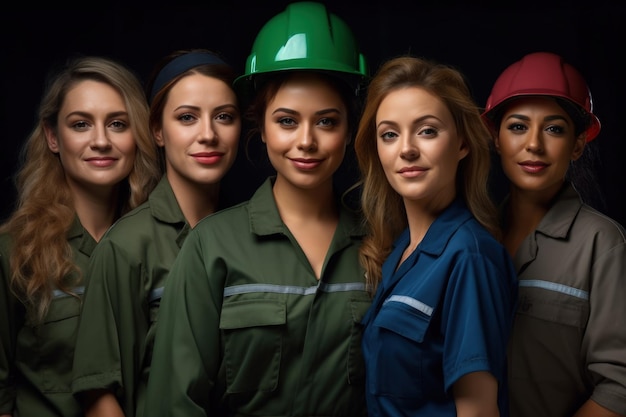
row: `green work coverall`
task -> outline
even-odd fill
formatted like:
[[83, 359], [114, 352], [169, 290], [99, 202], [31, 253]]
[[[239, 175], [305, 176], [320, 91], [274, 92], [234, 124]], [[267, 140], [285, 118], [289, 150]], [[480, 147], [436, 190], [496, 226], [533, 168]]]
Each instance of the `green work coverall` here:
[[361, 351], [362, 328], [360, 322], [371, 301], [365, 289], [364, 270], [359, 266], [358, 251], [363, 236], [359, 219], [345, 208], [341, 209], [339, 222], [318, 281], [304, 253], [280, 217], [272, 193], [271, 177], [258, 189], [249, 202], [225, 209], [201, 221], [191, 232], [173, 266], [161, 309], [146, 403], [146, 416], [154, 417], [239, 416], [365, 416], [364, 366]]
[[116, 395], [127, 417], [141, 415], [147, 378], [149, 373], [157, 314], [164, 285], [171, 266], [190, 229], [176, 200], [168, 179], [164, 176], [145, 203], [128, 213], [116, 222], [102, 239], [94, 252], [90, 266], [90, 280], [85, 292], [85, 299], [79, 327], [74, 365], [74, 380], [72, 386], [75, 393], [96, 389], [109, 389]]
[[66, 237], [72, 250], [73, 260], [82, 277], [73, 274], [67, 278], [77, 284], [71, 295], [57, 289], [53, 290], [53, 298], [47, 314], [42, 323], [34, 323], [26, 317], [24, 306], [15, 297], [9, 288], [10, 271], [9, 266], [10, 249], [12, 244], [9, 235], [0, 235], [0, 414], [10, 414], [14, 416], [37, 417], [74, 417], [83, 416], [82, 408], [71, 393], [72, 366], [84, 281], [90, 257], [97, 243], [93, 238], [82, 226], [77, 216]]

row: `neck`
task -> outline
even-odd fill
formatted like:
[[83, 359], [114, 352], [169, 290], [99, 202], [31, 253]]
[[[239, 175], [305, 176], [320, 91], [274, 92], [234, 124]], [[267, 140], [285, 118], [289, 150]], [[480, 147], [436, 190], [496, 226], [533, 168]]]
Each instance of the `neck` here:
[[404, 199], [404, 203], [407, 216], [407, 220], [410, 233], [410, 242], [409, 246], [413, 250], [421, 241], [436, 218], [451, 204], [455, 197], [455, 194], [445, 195], [442, 194], [439, 198], [433, 198], [426, 200], [410, 200]]
[[118, 197], [118, 187], [108, 187], [95, 193], [93, 189], [86, 191], [85, 189], [73, 187], [72, 190], [74, 205], [77, 215], [82, 225], [95, 240], [99, 241], [106, 231], [113, 223], [117, 219]]
[[507, 249], [511, 256], [515, 256], [519, 247], [525, 238], [537, 228], [543, 218], [549, 210], [553, 202], [554, 197], [560, 188], [549, 191], [531, 192], [512, 187], [510, 193], [509, 200], [504, 212], [505, 218], [503, 233], [503, 243]]
[[219, 188], [219, 183], [206, 184], [202, 184], [184, 181], [179, 178], [168, 177], [171, 186], [177, 201], [186, 220], [192, 228], [203, 218], [213, 213], [218, 210]]
[[317, 220], [334, 219], [338, 218], [338, 211], [335, 203], [333, 189], [332, 180], [315, 188], [307, 189], [296, 187], [278, 175], [273, 187], [273, 193], [281, 218], [285, 221], [286, 219]]
[[548, 190], [543, 190], [536, 192], [523, 190], [516, 187], [511, 187], [509, 199], [505, 214], [505, 234], [510, 229], [514, 227], [518, 230], [522, 227], [526, 227], [526, 232], [530, 233], [533, 230], [538, 226], [541, 220], [549, 210], [553, 203], [555, 197], [561, 188], [562, 183]]

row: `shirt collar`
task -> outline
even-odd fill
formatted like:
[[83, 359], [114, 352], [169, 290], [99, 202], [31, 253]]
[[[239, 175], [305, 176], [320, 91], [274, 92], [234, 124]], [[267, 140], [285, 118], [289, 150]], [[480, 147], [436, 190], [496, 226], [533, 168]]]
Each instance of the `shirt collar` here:
[[75, 247], [81, 252], [88, 256], [90, 256], [97, 244], [96, 240], [85, 230], [79, 219], [76, 214], [71, 226], [67, 233], [68, 241], [76, 240], [79, 242]]
[[[285, 226], [279, 214], [273, 194], [272, 189], [275, 180], [275, 176], [271, 176], [264, 181], [262, 185], [258, 188], [249, 201], [248, 205], [250, 226], [250, 230], [254, 233], [261, 236], [276, 234], [284, 234]], [[338, 227], [338, 232], [350, 237], [362, 237], [364, 234], [364, 229], [358, 217], [342, 206], [340, 213], [340, 217]]]
[[554, 238], [566, 238], [576, 217], [582, 206], [582, 202], [578, 193], [571, 183], [567, 182], [560, 191], [555, 198], [555, 202], [543, 218], [535, 231]]
[[152, 216], [162, 222], [171, 224], [182, 223], [186, 223], [184, 216], [177, 201], [168, 179], [166, 175], [163, 176], [148, 198], [149, 203]]
[[[463, 223], [472, 218], [471, 214], [462, 200], [457, 198], [439, 215], [431, 225], [419, 246], [420, 251], [428, 253], [434, 256], [438, 256], [442, 253], [451, 237]], [[410, 238], [408, 227], [395, 242], [394, 247], [402, 246], [406, 247]]]

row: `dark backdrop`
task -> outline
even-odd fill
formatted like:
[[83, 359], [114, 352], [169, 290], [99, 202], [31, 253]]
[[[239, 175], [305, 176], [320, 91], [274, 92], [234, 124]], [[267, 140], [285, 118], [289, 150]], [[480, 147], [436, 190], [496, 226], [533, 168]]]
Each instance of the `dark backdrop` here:
[[[597, 179], [593, 203], [621, 223], [626, 225], [626, 163], [624, 159], [626, 149], [625, 114], [626, 74], [623, 63], [626, 50], [626, 2], [622, 0], [579, 2], [546, 0], [542, 1], [514, 1], [443, 0], [439, 1], [375, 0], [369, 5], [355, 1], [324, 1], [331, 11], [342, 17], [353, 29], [373, 72], [386, 59], [405, 53], [431, 58], [455, 66], [467, 76], [477, 104], [484, 105], [492, 83], [503, 69], [526, 53], [542, 50], [561, 54], [584, 74], [593, 93], [594, 109], [602, 123], [602, 131], [590, 148], [598, 159], [591, 172]], [[13, 207], [16, 195], [12, 176], [19, 164], [18, 153], [36, 118], [36, 107], [42, 91], [45, 74], [51, 66], [74, 54], [100, 54], [123, 60], [144, 79], [158, 59], [175, 49], [204, 47], [218, 51], [237, 68], [242, 71], [256, 33], [267, 20], [284, 9], [288, 1], [256, 2], [227, 1], [217, 2], [209, 0], [204, 2], [172, 2], [170, 7], [160, 8], [147, 4], [117, 1], [108, 4], [92, 2], [61, 8], [38, 8], [32, 3], [14, 3], [13, 11], [4, 10], [0, 16], [0, 127], [0, 219], [4, 219]], [[246, 200], [269, 171], [266, 166], [250, 163], [240, 151], [240, 157], [224, 182], [234, 200]], [[505, 188], [498, 166], [494, 166], [493, 187], [498, 198]], [[348, 183], [356, 172], [353, 166], [342, 173]]]

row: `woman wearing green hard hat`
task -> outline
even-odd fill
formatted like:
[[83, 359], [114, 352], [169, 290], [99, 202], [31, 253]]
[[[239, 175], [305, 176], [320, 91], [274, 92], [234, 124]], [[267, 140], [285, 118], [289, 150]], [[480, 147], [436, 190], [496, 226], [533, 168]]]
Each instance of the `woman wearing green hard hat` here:
[[366, 416], [364, 366], [361, 351], [361, 320], [370, 304], [363, 270], [359, 264], [358, 251], [363, 234], [360, 218], [344, 206], [332, 180], [343, 159], [356, 127], [357, 92], [366, 75], [365, 61], [348, 26], [321, 4], [312, 2], [293, 3], [265, 24], [255, 40], [244, 75], [235, 81], [234, 86], [250, 105], [248, 113], [276, 173], [267, 178], [248, 201], [205, 218], [190, 232], [170, 272], [171, 278], [163, 296], [148, 389], [146, 415], [153, 416]]

